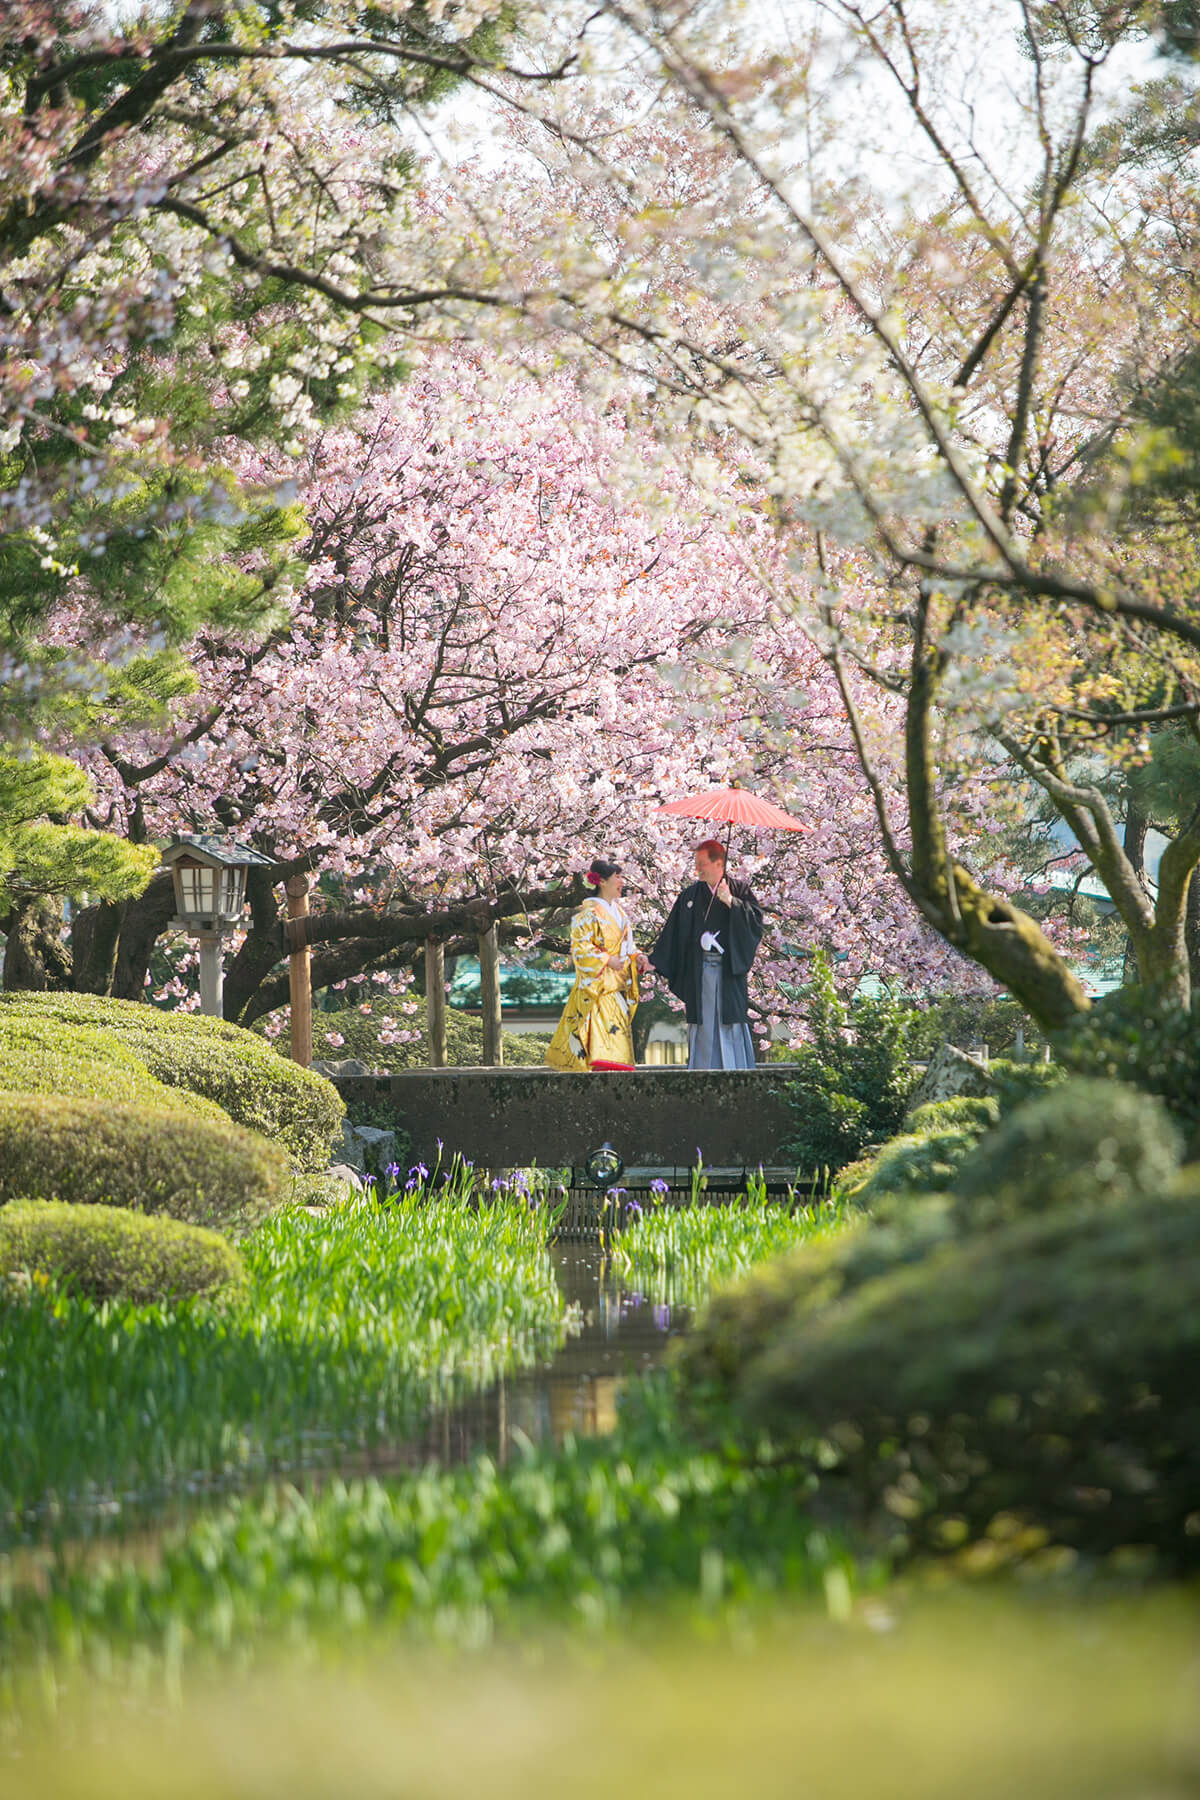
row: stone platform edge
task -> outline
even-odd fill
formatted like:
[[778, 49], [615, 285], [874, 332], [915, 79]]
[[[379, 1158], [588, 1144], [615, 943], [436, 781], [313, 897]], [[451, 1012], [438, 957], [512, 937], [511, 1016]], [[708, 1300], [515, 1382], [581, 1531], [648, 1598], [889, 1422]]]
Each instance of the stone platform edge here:
[[789, 1064], [769, 1064], [745, 1071], [694, 1071], [677, 1067], [640, 1068], [627, 1072], [570, 1073], [535, 1067], [465, 1067], [330, 1077], [353, 1111], [370, 1110], [373, 1124], [395, 1124], [409, 1133], [413, 1159], [431, 1165], [440, 1152], [443, 1162], [457, 1153], [485, 1167], [580, 1167], [601, 1143], [610, 1142], [627, 1166], [691, 1168], [699, 1158], [708, 1167], [782, 1165], [781, 1145], [796, 1130], [797, 1118], [788, 1097]]

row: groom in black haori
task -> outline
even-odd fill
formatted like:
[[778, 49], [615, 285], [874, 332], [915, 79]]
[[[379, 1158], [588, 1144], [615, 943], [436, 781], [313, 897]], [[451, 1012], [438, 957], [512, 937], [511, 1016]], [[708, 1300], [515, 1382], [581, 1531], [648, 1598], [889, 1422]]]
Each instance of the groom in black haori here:
[[756, 1062], [748, 1020], [747, 977], [764, 928], [761, 908], [747, 883], [725, 877], [726, 849], [714, 838], [699, 845], [695, 852], [696, 881], [680, 894], [648, 959], [685, 1007], [689, 1033], [689, 1069], [749, 1068]]

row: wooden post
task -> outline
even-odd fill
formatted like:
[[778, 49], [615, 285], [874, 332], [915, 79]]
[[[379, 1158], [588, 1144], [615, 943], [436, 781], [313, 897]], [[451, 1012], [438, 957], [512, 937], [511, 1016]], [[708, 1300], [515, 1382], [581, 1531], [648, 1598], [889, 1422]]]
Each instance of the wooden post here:
[[430, 1067], [445, 1068], [447, 1055], [446, 1030], [446, 1007], [444, 945], [440, 939], [427, 938], [425, 942], [425, 966], [427, 1021], [427, 1035]]
[[494, 922], [487, 930], [478, 936], [483, 1038], [482, 1056], [485, 1065], [498, 1066], [502, 1064], [501, 1015], [498, 930]]
[[310, 1067], [312, 1059], [312, 1019], [311, 952], [304, 927], [292, 922], [308, 919], [309, 913], [310, 877], [302, 874], [289, 877], [286, 884], [288, 926], [286, 931], [289, 953], [290, 1008], [290, 1039], [292, 1060], [304, 1067]]

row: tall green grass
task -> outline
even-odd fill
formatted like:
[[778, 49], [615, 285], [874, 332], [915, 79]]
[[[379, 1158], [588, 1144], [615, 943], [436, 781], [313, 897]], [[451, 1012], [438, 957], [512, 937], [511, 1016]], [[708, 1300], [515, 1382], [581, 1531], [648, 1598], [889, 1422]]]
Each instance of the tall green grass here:
[[826, 1200], [794, 1208], [767, 1199], [761, 1183], [752, 1179], [744, 1196], [728, 1204], [675, 1207], [667, 1203], [631, 1208], [618, 1195], [614, 1203], [624, 1220], [623, 1228], [613, 1236], [613, 1256], [623, 1260], [631, 1276], [639, 1279], [672, 1305], [699, 1307], [716, 1285], [746, 1274], [755, 1264], [842, 1231], [853, 1214], [841, 1201]]
[[135, 1665], [150, 1679], [178, 1678], [232, 1654], [243, 1667], [269, 1659], [283, 1645], [306, 1653], [355, 1644], [376, 1631], [470, 1650], [500, 1634], [550, 1626], [592, 1630], [689, 1615], [697, 1600], [706, 1614], [787, 1593], [842, 1607], [866, 1579], [846, 1544], [816, 1523], [804, 1503], [813, 1484], [792, 1469], [748, 1463], [697, 1445], [681, 1428], [670, 1379], [660, 1374], [637, 1384], [613, 1437], [568, 1439], [562, 1446], [519, 1454], [505, 1467], [485, 1456], [457, 1468], [425, 1471], [392, 1481], [334, 1482], [314, 1494], [285, 1486], [226, 1502], [158, 1544], [155, 1555], [114, 1564], [65, 1557], [46, 1569], [40, 1586], [21, 1579], [21, 1565], [0, 1563], [0, 1666], [52, 1667], [68, 1686], [106, 1670], [124, 1688]]
[[431, 1204], [421, 1187], [382, 1206], [355, 1198], [317, 1216], [298, 1209], [275, 1216], [242, 1246], [249, 1278], [246, 1295], [226, 1304], [197, 1302], [169, 1307], [91, 1304], [42, 1292], [0, 1305], [0, 1541], [76, 1532], [129, 1512], [147, 1512], [172, 1496], [196, 1497], [267, 1474], [327, 1462], [342, 1449], [372, 1449], [410, 1429], [432, 1401], [549, 1354], [561, 1340], [565, 1313], [546, 1246], [549, 1221], [543, 1208], [503, 1199], [481, 1205], [454, 1188]]

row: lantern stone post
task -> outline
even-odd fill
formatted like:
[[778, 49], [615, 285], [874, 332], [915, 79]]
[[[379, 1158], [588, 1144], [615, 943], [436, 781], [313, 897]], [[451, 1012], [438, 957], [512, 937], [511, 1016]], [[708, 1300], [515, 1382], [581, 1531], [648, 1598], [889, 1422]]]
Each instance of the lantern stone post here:
[[271, 866], [272, 859], [234, 841], [213, 835], [187, 835], [174, 837], [163, 849], [163, 865], [171, 871], [178, 915], [170, 922], [196, 938], [199, 954], [199, 981], [202, 1012], [208, 1016], [223, 1018], [223, 946], [236, 928], [244, 906], [247, 870], [252, 866]]

